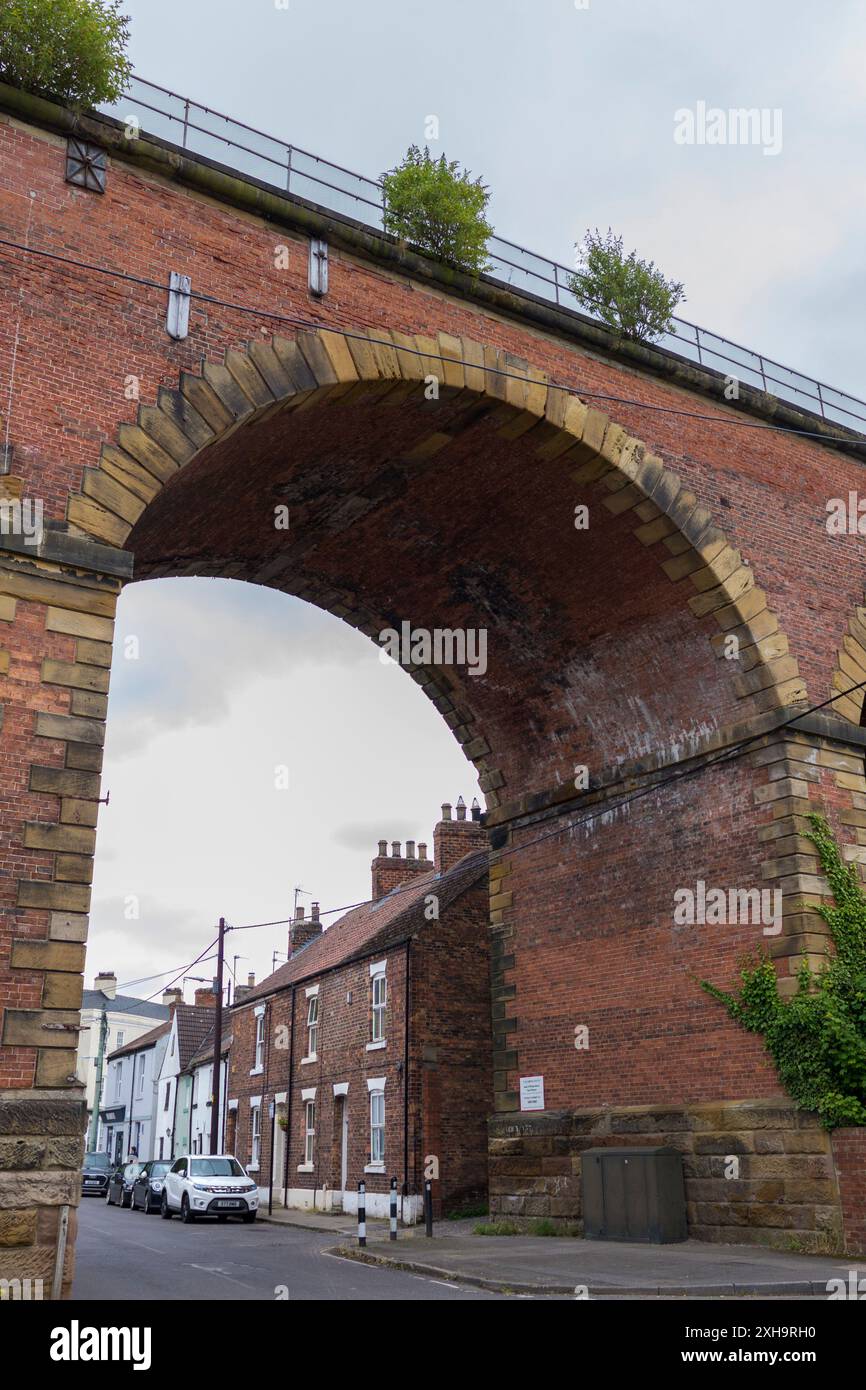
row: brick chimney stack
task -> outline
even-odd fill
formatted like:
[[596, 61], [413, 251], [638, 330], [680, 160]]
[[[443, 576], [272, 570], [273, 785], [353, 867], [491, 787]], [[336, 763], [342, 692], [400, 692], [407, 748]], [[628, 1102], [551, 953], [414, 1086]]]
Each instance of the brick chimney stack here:
[[170, 1016], [183, 1001], [183, 992], [181, 988], [173, 987], [165, 990], [162, 997], [162, 1004], [170, 1009]]
[[313, 902], [311, 908], [311, 915], [308, 920], [305, 916], [305, 908], [299, 904], [296, 910], [296, 915], [290, 925], [287, 954], [290, 958], [300, 949], [321, 934], [322, 926], [320, 919], [320, 906], [318, 902]]
[[423, 842], [418, 844], [416, 853], [416, 841], [406, 840], [405, 857], [401, 854], [401, 843], [397, 841], [392, 842], [390, 856], [388, 852], [388, 841], [380, 840], [378, 846], [378, 854], [372, 861], [371, 867], [372, 881], [372, 899], [378, 901], [398, 886], [417, 874], [430, 874], [434, 866], [427, 858], [427, 846]]
[[249, 972], [246, 985], [240, 984], [235, 986], [233, 1003], [236, 1004], [244, 998], [254, 989], [256, 982], [255, 973]]
[[481, 809], [476, 800], [472, 803], [471, 818], [467, 820], [467, 809], [462, 795], [456, 805], [456, 819], [452, 819], [452, 806], [446, 802], [442, 807], [442, 818], [434, 831], [434, 860], [437, 873], [445, 873], [457, 862], [472, 851], [489, 848], [489, 839], [486, 831], [480, 823]]
[[194, 1005], [197, 1007], [207, 1007], [214, 1008], [216, 1004], [216, 996], [212, 987], [203, 987], [196, 989], [194, 999]]

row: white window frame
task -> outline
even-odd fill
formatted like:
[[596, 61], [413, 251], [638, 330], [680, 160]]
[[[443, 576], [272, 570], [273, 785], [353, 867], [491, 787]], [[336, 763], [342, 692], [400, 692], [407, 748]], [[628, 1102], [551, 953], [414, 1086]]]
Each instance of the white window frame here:
[[[365, 1173], [384, 1173], [386, 1169], [384, 1153], [385, 1143], [385, 1118], [384, 1097], [386, 1081], [386, 1077], [377, 1077], [375, 1078], [367, 1078], [370, 1110], [370, 1161], [366, 1164], [364, 1169]], [[381, 1127], [377, 1124], [376, 1128], [382, 1130], [382, 1159], [373, 1159], [373, 1140], [374, 1098], [381, 1097], [382, 1119]]]
[[[305, 994], [307, 1002], [307, 1052], [305, 1057], [300, 1060], [303, 1065], [317, 1060], [318, 1037], [319, 1033], [319, 985], [306, 989]], [[315, 1015], [311, 1023], [311, 1014], [315, 1010]]]
[[[301, 1090], [301, 1098], [304, 1108], [303, 1112], [304, 1124], [304, 1160], [298, 1167], [297, 1172], [310, 1173], [314, 1171], [315, 1163], [316, 1105], [316, 1087], [312, 1087]], [[310, 1107], [312, 1107], [312, 1129], [310, 1125]]]
[[261, 1121], [261, 1097], [250, 1099], [251, 1123], [251, 1158], [247, 1167], [247, 1171], [258, 1171], [260, 1167], [262, 1134]]
[[256, 1031], [255, 1038], [254, 1064], [250, 1071], [250, 1075], [260, 1074], [264, 1071], [265, 1015], [265, 1006], [261, 1005], [254, 1010]]
[[[367, 1046], [368, 1051], [386, 1047], [385, 1024], [385, 1015], [388, 1000], [386, 966], [385, 961], [370, 966], [371, 990], [371, 1039]], [[379, 1003], [376, 1002], [377, 988], [381, 982], [382, 997]]]
[[136, 1094], [136, 1098], [141, 1098], [144, 1093], [147, 1053], [142, 1053], [140, 1059], [140, 1066], [137, 1073], [136, 1081], [137, 1085]]

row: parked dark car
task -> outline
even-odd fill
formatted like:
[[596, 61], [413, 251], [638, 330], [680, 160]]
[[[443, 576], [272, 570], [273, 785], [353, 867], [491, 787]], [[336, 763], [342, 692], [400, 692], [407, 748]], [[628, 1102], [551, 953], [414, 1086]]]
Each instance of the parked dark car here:
[[111, 1167], [111, 1159], [108, 1153], [90, 1151], [85, 1154], [82, 1169], [82, 1196], [92, 1195], [99, 1196], [104, 1196], [107, 1190]]
[[133, 1185], [143, 1165], [137, 1161], [132, 1161], [125, 1164], [117, 1165], [110, 1175], [106, 1192], [106, 1201], [107, 1205], [116, 1204], [124, 1208], [131, 1206]]
[[164, 1176], [172, 1165], [170, 1161], [150, 1160], [143, 1163], [132, 1189], [132, 1210], [139, 1209], [149, 1214], [160, 1210]]

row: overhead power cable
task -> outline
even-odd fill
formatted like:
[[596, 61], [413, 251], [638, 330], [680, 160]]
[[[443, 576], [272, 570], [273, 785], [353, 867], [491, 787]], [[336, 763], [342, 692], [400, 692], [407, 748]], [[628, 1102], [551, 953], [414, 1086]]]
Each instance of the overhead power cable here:
[[[736, 761], [747, 754], [754, 743], [795, 725], [799, 721], [826, 708], [837, 700], [866, 689], [866, 679], [818, 704], [799, 712], [770, 729], [751, 735], [693, 767], [678, 770], [653, 782], [648, 786], [626, 794], [612, 806], [608, 801], [582, 815], [559, 824], [552, 829], [508, 850], [509, 858], [526, 851], [536, 845], [633, 803], [643, 797], [663, 790], [671, 784], [702, 773], [719, 765]], [[226, 929], [236, 931], [290, 925], [294, 919], [280, 919], [275, 921], [231, 926]], [[368, 899], [332, 909], [320, 909], [319, 917], [345, 913], [367, 905]], [[636, 776], [653, 777], [653, 770], [630, 774], [609, 782], [604, 790], [635, 781]], [[391, 890], [388, 896], [394, 898], [402, 893], [417, 890], [417, 880]]]
[[[820, 440], [825, 443], [849, 444], [858, 442], [855, 437], [830, 435], [825, 432], [744, 420], [730, 414], [688, 411], [566, 384], [550, 378], [548, 385], [578, 399], [588, 399], [625, 406], [640, 410], [737, 428]], [[190, 290], [189, 297], [201, 303], [310, 331], [327, 332], [395, 350], [392, 339], [378, 339], [367, 334], [315, 320], [258, 308]], [[110, 267], [105, 267], [1, 238], [0, 245], [62, 265], [109, 277], [168, 294], [168, 285]], [[523, 374], [458, 358], [446, 357], [435, 351], [431, 352], [400, 346], [399, 351], [452, 366], [459, 365], [525, 383], [528, 378]], [[1, 263], [11, 265], [16, 264], [6, 259]]]

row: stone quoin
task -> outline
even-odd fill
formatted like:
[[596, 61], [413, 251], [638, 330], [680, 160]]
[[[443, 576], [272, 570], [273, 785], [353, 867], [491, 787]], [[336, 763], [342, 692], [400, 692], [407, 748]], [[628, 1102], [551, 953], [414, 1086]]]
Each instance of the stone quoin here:
[[[374, 232], [121, 126], [0, 87], [0, 239], [0, 353], [6, 500], [41, 499], [45, 517], [39, 544], [0, 534], [0, 1277], [31, 1277], [70, 1290], [84, 1110], [75, 1064], [116, 601], [127, 581], [165, 575], [227, 576], [268, 585], [329, 610], [368, 635], [412, 629], [487, 632], [485, 674], [439, 665], [410, 670], [479, 772], [488, 836], [494, 1085], [488, 1101], [490, 1202], [495, 1213], [580, 1220], [580, 1153], [603, 1144], [667, 1142], [683, 1150], [690, 1234], [709, 1240], [799, 1241], [802, 1248], [863, 1247], [862, 1135], [827, 1135], [787, 1100], [759, 1039], [740, 1030], [696, 982], [730, 983], [742, 955], [764, 941], [754, 923], [675, 924], [674, 891], [692, 883], [782, 890], [782, 931], [766, 943], [789, 991], [801, 958], [820, 963], [828, 935], [818, 909], [828, 890], [806, 830], [809, 811], [826, 813], [849, 862], [866, 863], [863, 703], [866, 639], [861, 537], [827, 534], [827, 501], [863, 487], [866, 441], [746, 386], [729, 401], [723, 376], [656, 347], [618, 342], [603, 326], [482, 277], [473, 281]], [[106, 150], [104, 193], [65, 182], [68, 135]], [[171, 273], [192, 278], [188, 336], [174, 339], [165, 326]], [[328, 243], [328, 293], [309, 292], [310, 238]], [[520, 1078], [543, 1078], [545, 1111], [520, 1115]], [[289, 506], [290, 528], [274, 525], [275, 508]], [[576, 507], [587, 506], [589, 525], [575, 529]], [[588, 768], [588, 787], [575, 787], [575, 767]], [[440, 379], [438, 399], [425, 395], [427, 377]]]

